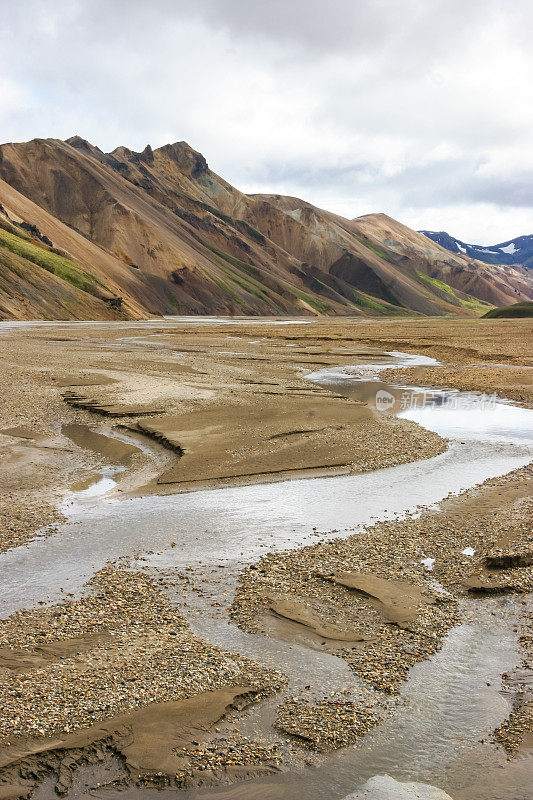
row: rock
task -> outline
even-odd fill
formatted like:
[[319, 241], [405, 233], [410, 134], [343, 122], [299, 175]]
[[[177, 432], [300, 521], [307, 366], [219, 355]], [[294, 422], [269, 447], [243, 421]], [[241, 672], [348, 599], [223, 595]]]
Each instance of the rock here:
[[123, 297], [108, 297], [103, 299], [106, 304], [113, 309], [118, 310], [122, 308], [123, 301]]
[[476, 594], [505, 594], [518, 591], [520, 587], [515, 586], [513, 583], [507, 580], [494, 579], [480, 575], [471, 575], [462, 582], [464, 587], [469, 593]]
[[525, 567], [533, 565], [533, 550], [529, 549], [519, 550], [508, 550], [506, 551], [499, 549], [489, 552], [485, 560], [488, 568], [512, 568]]
[[415, 782], [400, 782], [386, 775], [372, 777], [353, 794], [348, 795], [344, 800], [453, 800], [445, 791], [425, 783]]

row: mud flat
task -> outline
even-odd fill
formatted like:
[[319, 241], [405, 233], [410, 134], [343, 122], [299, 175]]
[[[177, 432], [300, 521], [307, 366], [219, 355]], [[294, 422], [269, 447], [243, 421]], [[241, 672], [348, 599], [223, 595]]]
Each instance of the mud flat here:
[[[87, 446], [88, 435], [75, 441], [61, 427], [85, 424], [95, 436], [105, 431], [117, 439], [117, 429], [128, 428], [153, 438], [153, 459], [148, 450], [132, 459], [137, 478], [122, 488], [165, 493], [185, 488], [188, 478], [194, 484], [276, 479], [314, 470], [355, 472], [430, 457], [445, 447], [436, 435], [393, 419], [376, 420], [366, 409], [302, 380], [305, 374], [329, 364], [350, 363], [375, 355], [375, 348], [357, 346], [352, 336], [350, 346], [334, 347], [344, 334], [303, 321], [225, 322], [194, 320], [190, 322], [169, 320], [133, 324], [59, 323], [0, 324], [3, 355], [2, 394], [3, 402], [0, 443], [2, 457], [1, 550], [24, 543], [38, 531], [61, 519], [56, 508], [67, 487], [84, 480], [104, 463], [119, 464], [122, 456]], [[161, 456], [161, 441], [170, 452]], [[259, 420], [266, 433], [258, 432]]]
[[[533, 364], [524, 342], [532, 341], [531, 323], [527, 320], [466, 321], [436, 320], [381, 321], [319, 320], [231, 320], [170, 318], [136, 323], [0, 323], [0, 334], [3, 352], [1, 453], [2, 457], [1, 550], [25, 542], [48, 524], [60, 521], [56, 507], [66, 487], [85, 479], [102, 463], [60, 433], [62, 424], [88, 424], [97, 434], [104, 423], [94, 408], [113, 409], [112, 428], [123, 424], [134, 428], [147, 411], [160, 411], [161, 427], [169, 431], [167, 415], [178, 416], [202, 412], [207, 423], [224, 427], [230, 413], [239, 424], [240, 432], [230, 429], [225, 441], [218, 440], [211, 454], [218, 469], [210, 473], [216, 484], [238, 459], [247, 470], [246, 460], [266, 456], [269, 465], [264, 475], [256, 474], [254, 480], [290, 477], [294, 471], [310, 471], [309, 451], [314, 453], [313, 468], [328, 471], [361, 471], [428, 457], [442, 450], [443, 444], [432, 434], [369, 415], [360, 407], [354, 408], [357, 442], [349, 459], [345, 448], [354, 437], [350, 425], [341, 430], [330, 419], [320, 432], [318, 424], [302, 424], [306, 404], [320, 416], [320, 409], [335, 405], [331, 393], [302, 380], [304, 375], [325, 367], [376, 361], [376, 351], [397, 350], [436, 357], [449, 372], [464, 368], [460, 388], [496, 392], [509, 397], [520, 368], [520, 387], [529, 382], [528, 370]], [[138, 459], [143, 470], [130, 488], [156, 492], [160, 474], [175, 475], [178, 489], [190, 465], [194, 477], [194, 453], [189, 451], [181, 466], [158, 453], [155, 459]], [[289, 403], [284, 424], [270, 434], [276, 438], [258, 440], [256, 426], [246, 424], [246, 414], [253, 412], [267, 425], [269, 410]], [[85, 407], [64, 403], [72, 393], [86, 402]], [[149, 416], [147, 426], [157, 438], [156, 416]], [[10, 431], [23, 429], [26, 436], [9, 436]], [[339, 413], [346, 415], [343, 399], [338, 399]], [[454, 383], [448, 374], [445, 381], [433, 380], [453, 387]], [[173, 484], [164, 482], [163, 493], [173, 491]], [[343, 459], [338, 458], [338, 447], [344, 447]], [[499, 369], [501, 363], [514, 369]], [[229, 480], [251, 480], [245, 476]]]
[[[522, 339], [532, 331], [521, 323], [430, 321], [363, 323], [341, 320], [291, 323], [167, 320], [131, 325], [9, 326], [0, 332], [8, 353], [5, 386], [10, 411], [3, 416], [1, 446], [8, 459], [9, 496], [3, 499], [5, 516], [19, 515], [4, 535], [0, 681], [7, 700], [0, 719], [4, 796], [49, 797], [56, 787], [74, 799], [98, 784], [103, 797], [150, 797], [152, 785], [173, 797], [178, 787], [206, 797], [207, 785], [245, 779], [238, 787], [215, 789], [213, 796], [326, 798], [348, 794], [373, 775], [387, 772], [402, 780], [428, 779], [457, 797], [487, 799], [482, 772], [489, 774], [499, 800], [521, 796], [531, 717], [528, 696], [531, 570], [531, 411], [497, 402], [490, 426], [480, 414], [480, 390], [507, 396], [504, 376], [517, 370], [500, 367], [477, 374], [477, 364], [511, 364], [527, 373]], [[405, 352], [439, 360], [415, 369], [464, 369], [464, 391], [477, 390], [475, 410], [451, 424], [446, 392], [428, 396], [420, 409], [400, 372], [392, 385], [383, 369], [392, 363], [404, 370]], [[376, 412], [377, 389], [402, 400], [396, 414]], [[338, 385], [306, 380], [307, 375], [341, 370]], [[378, 365], [379, 383], [351, 368]], [[62, 525], [31, 537], [49, 518]]]

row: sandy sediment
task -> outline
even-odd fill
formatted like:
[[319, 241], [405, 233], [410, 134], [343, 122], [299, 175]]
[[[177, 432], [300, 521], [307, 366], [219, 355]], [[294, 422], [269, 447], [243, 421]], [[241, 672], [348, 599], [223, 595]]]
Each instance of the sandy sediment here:
[[159, 474], [153, 484], [142, 487], [141, 492], [165, 492], [220, 483], [243, 482], [309, 473], [341, 472], [346, 473], [364, 472], [408, 462], [416, 455], [419, 459], [432, 457], [445, 450], [446, 444], [441, 438], [414, 425], [390, 417], [379, 421], [365, 408], [342, 397], [305, 400], [291, 396], [282, 402], [272, 399], [236, 404], [223, 404], [210, 410], [138, 420], [137, 429], [178, 453], [173, 465]]
[[277, 746], [224, 739], [215, 746], [194, 747], [198, 739], [203, 740], [215, 724], [252, 702], [256, 693], [252, 687], [236, 686], [200, 693], [188, 699], [163, 703], [154, 703], [146, 707], [120, 715], [75, 733], [48, 739], [27, 739], [0, 750], [0, 797], [29, 797], [35, 785], [56, 772], [55, 789], [60, 796], [68, 793], [77, 768], [83, 765], [120, 759], [120, 772], [113, 783], [162, 787], [166, 786], [185, 787], [195, 782], [206, 768], [206, 755], [211, 756], [209, 770], [220, 770], [220, 777], [233, 779], [262, 775], [277, 771]]
[[71, 423], [62, 426], [61, 433], [68, 438], [81, 448], [97, 454], [115, 464], [129, 464], [133, 456], [142, 452], [135, 445], [112, 438], [93, 431], [88, 425], [77, 423]]
[[[242, 573], [232, 609], [233, 619], [246, 630], [276, 635], [276, 629], [264, 621], [273, 613], [271, 596], [284, 596], [298, 608], [297, 621], [301, 628], [307, 624], [299, 605], [304, 605], [311, 620], [317, 615], [346, 629], [354, 629], [369, 640], [353, 647], [323, 639], [323, 649], [337, 652], [369, 686], [387, 694], [395, 694], [412, 666], [439, 648], [447, 631], [461, 620], [461, 606], [469, 581], [495, 579], [503, 592], [529, 592], [533, 587], [533, 569], [525, 565], [493, 569], [486, 564], [487, 554], [500, 543], [512, 541], [513, 548], [531, 543], [531, 467], [526, 467], [508, 477], [488, 481], [484, 486], [444, 504], [438, 512], [428, 511], [419, 518], [377, 524], [347, 538], [331, 540], [285, 553], [270, 553]], [[501, 501], [507, 487], [513, 488], [511, 504], [507, 506]], [[431, 572], [423, 564], [429, 558], [436, 559]]]
[[370, 572], [339, 572], [328, 575], [317, 573], [317, 575], [331, 581], [335, 584], [353, 590], [362, 596], [376, 609], [383, 620], [394, 624], [402, 628], [407, 628], [409, 623], [416, 618], [424, 606], [435, 602], [435, 598], [429, 596], [417, 586], [406, 581], [380, 577]]
[[382, 376], [393, 383], [423, 385], [439, 388], [448, 388], [460, 391], [476, 391], [489, 396], [496, 395], [502, 398], [511, 399], [529, 407], [533, 406], [533, 368], [516, 365], [499, 366], [490, 364], [470, 365], [465, 365], [458, 363], [452, 364], [448, 363], [442, 366], [405, 368], [387, 370]]
[[89, 583], [87, 596], [40, 610], [18, 612], [0, 625], [0, 690], [3, 700], [0, 715], [0, 785], [23, 784], [30, 762], [41, 777], [64, 757], [66, 751], [78, 751], [104, 743], [108, 752], [122, 755], [133, 778], [173, 781], [177, 772], [187, 773], [188, 761], [176, 755], [176, 749], [191, 746], [195, 740], [205, 737], [212, 725], [234, 708], [276, 691], [283, 685], [283, 678], [248, 659], [223, 651], [192, 636], [183, 617], [174, 609], [151, 577], [110, 567], [99, 572]]
[[[67, 488], [110, 464], [127, 467], [118, 484], [127, 493], [162, 492], [324, 471], [359, 472], [433, 456], [445, 449], [445, 441], [407, 421], [370, 413], [364, 406], [308, 384], [303, 377], [313, 370], [380, 359], [374, 348], [428, 354], [444, 362], [444, 367], [397, 373], [398, 378], [493, 393], [531, 403], [527, 368], [533, 365], [523, 343], [532, 333], [528, 320], [465, 321], [437, 320], [352, 321], [323, 319], [304, 325], [214, 325], [208, 329], [164, 324], [143, 331], [89, 327], [0, 331], [4, 353], [0, 447], [3, 491], [0, 495], [0, 549], [22, 545], [46, 525], [50, 534], [62, 517], [56, 508]], [[119, 753], [140, 775], [162, 766], [149, 758], [150, 746], [140, 745], [143, 757], [128, 755], [123, 732], [135, 741], [136, 723], [150, 727], [152, 710], [166, 719], [165, 735], [176, 744], [161, 772], [178, 774], [182, 785], [207, 770], [215, 778], [252, 767], [276, 770], [283, 759], [275, 744], [219, 736], [211, 727], [237, 703], [277, 691], [284, 679], [260, 665], [198, 640], [160, 590], [171, 580], [166, 576], [161, 586], [145, 576], [109, 566], [91, 580], [86, 596], [47, 608], [19, 612], [0, 624], [0, 685], [5, 700], [0, 717], [0, 747], [13, 755], [3, 785], [24, 786], [16, 748], [42, 748], [32, 756], [37, 777], [52, 768], [68, 784], [64, 755], [68, 749], [73, 767], [80, 759]], [[516, 593], [531, 592], [530, 470], [524, 469], [413, 519], [375, 525], [348, 539], [337, 539], [284, 554], [270, 554], [242, 574], [231, 614], [240, 627], [342, 656], [368, 688], [357, 703], [350, 698], [291, 698], [278, 710], [277, 730], [315, 750], [344, 746], [377, 722], [383, 712], [379, 698], [396, 694], [412, 666], [439, 649], [448, 630], [460, 621], [470, 581], [490, 581]], [[515, 753], [531, 720], [528, 703], [518, 699], [512, 717], [495, 736]], [[204, 719], [205, 736], [183, 732], [184, 708], [188, 719]], [[525, 618], [521, 636], [526, 667], [532, 620]], [[134, 438], [118, 442], [114, 436], [130, 432]], [[421, 562], [435, 557], [431, 573]]]
[[[405, 421], [377, 419], [362, 406], [305, 382], [304, 375], [322, 366], [352, 363], [377, 357], [374, 349], [356, 344], [352, 324], [336, 321], [322, 325], [281, 326], [267, 325], [214, 325], [207, 330], [181, 324], [136, 330], [128, 326], [101, 327], [86, 325], [59, 328], [0, 330], [3, 353], [0, 471], [0, 550], [25, 543], [39, 530], [62, 519], [56, 508], [68, 487], [86, 479], [104, 464], [122, 463], [125, 449], [97, 438], [125, 425], [172, 446], [175, 456], [164, 458], [132, 453], [129, 472], [139, 471], [139, 481], [122, 476], [128, 491], [168, 491], [209, 483], [289, 477], [297, 472], [370, 470], [436, 454], [446, 446], [440, 438]], [[85, 433], [73, 434], [73, 425], [88, 427]]]
[[338, 647], [340, 642], [356, 646], [356, 643], [368, 641], [368, 637], [361, 633], [356, 626], [346, 627], [334, 620], [328, 619], [327, 614], [318, 611], [311, 605], [305, 602], [305, 598], [299, 600], [286, 596], [274, 596], [268, 599], [268, 613], [264, 622], [270, 621], [270, 615], [284, 624], [277, 627], [280, 632], [283, 628], [294, 631], [292, 638], [295, 638], [295, 632], [310, 635], [316, 640], [321, 640], [325, 639]]

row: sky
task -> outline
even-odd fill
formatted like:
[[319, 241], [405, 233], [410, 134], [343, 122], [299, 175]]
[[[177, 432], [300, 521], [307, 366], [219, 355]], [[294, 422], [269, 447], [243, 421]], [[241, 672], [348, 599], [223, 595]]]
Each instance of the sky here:
[[366, 213], [384, 212], [415, 229], [444, 230], [469, 243], [494, 244], [533, 231], [533, 50], [530, 39], [533, 28], [533, 3], [529, 0], [313, 0], [191, 0], [0, 0], [0, 141], [24, 141], [37, 137], [67, 138], [76, 133], [107, 152], [122, 144], [136, 151], [183, 139], [204, 154], [211, 168], [243, 191], [292, 194], [350, 218]]

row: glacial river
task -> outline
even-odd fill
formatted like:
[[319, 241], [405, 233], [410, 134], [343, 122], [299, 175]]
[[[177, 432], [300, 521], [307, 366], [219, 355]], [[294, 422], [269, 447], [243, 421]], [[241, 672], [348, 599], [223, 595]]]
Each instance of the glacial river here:
[[[379, 379], [383, 367], [435, 363], [432, 359], [393, 352], [378, 364], [323, 370], [308, 376], [310, 380], [416, 422], [450, 440], [446, 452], [433, 458], [365, 474], [309, 478], [273, 483], [208, 490], [164, 496], [117, 500], [112, 475], [104, 476], [98, 488], [71, 494], [64, 507], [68, 520], [59, 533], [0, 555], [2, 587], [1, 615], [6, 616], [20, 608], [61, 599], [61, 590], [79, 593], [88, 579], [108, 561], [127, 555], [143, 555], [143, 566], [170, 569], [190, 565], [217, 572], [231, 584], [237, 570], [268, 552], [315, 542], [314, 533], [319, 530], [323, 538], [350, 534], [371, 522], [398, 518], [529, 463], [533, 458], [533, 412], [511, 403], [475, 394], [388, 385]], [[501, 751], [478, 744], [509, 714], [509, 699], [500, 694], [500, 674], [520, 662], [518, 644], [510, 622], [518, 612], [512, 599], [469, 601], [470, 619], [449, 634], [442, 650], [413, 669], [401, 692], [406, 705], [356, 745], [327, 757], [319, 768], [234, 787], [178, 795], [184, 798], [286, 798], [290, 800], [331, 800], [345, 796], [372, 775], [387, 773], [401, 780], [423, 780], [441, 787], [458, 800], [528, 800], [528, 779], [533, 762], [529, 757], [507, 763]], [[200, 635], [231, 650], [237, 650], [287, 672], [294, 690], [304, 682], [330, 680], [332, 688], [356, 681], [343, 660], [240, 631], [223, 617], [207, 617], [200, 607], [191, 613], [191, 625]], [[267, 701], [262, 711], [252, 711], [243, 727], [252, 733], [264, 725], [277, 701]], [[116, 795], [118, 799], [176, 796], [176, 792], [157, 793], [130, 789]], [[439, 559], [428, 547], [427, 559]], [[90, 797], [114, 797], [104, 792]]]

